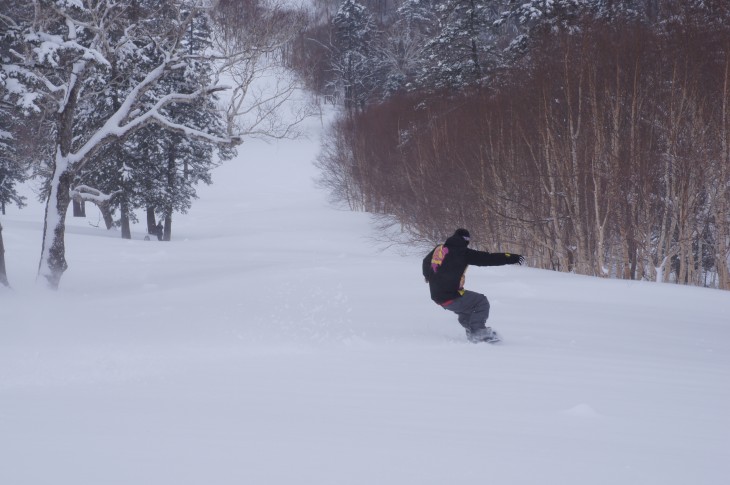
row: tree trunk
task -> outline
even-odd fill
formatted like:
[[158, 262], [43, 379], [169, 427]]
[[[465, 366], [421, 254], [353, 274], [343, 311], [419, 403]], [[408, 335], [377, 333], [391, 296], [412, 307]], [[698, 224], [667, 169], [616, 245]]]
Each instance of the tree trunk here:
[[10, 286], [7, 278], [4, 254], [5, 253], [2, 235], [2, 226], [0, 223], [0, 283], [7, 287]]
[[60, 160], [60, 152], [56, 162], [56, 166], [45, 211], [44, 232], [41, 257], [38, 275], [46, 279], [48, 286], [52, 289], [57, 289], [61, 278], [68, 266], [65, 257], [65, 219], [70, 201], [70, 189], [73, 176], [64, 160]]
[[70, 188], [74, 178], [74, 168], [67, 157], [71, 154], [74, 137], [74, 115], [81, 83], [76, 83], [76, 72], [72, 78], [74, 82], [69, 89], [63, 109], [59, 111], [57, 123], [56, 146], [53, 168], [53, 175], [50, 182], [50, 189], [45, 209], [43, 238], [41, 254], [39, 265], [38, 276], [45, 278], [50, 289], [57, 290], [62, 276], [68, 266], [65, 257], [65, 219], [71, 200]]
[[157, 225], [155, 214], [155, 209], [152, 207], [147, 207], [146, 211], [147, 217], [147, 233], [151, 235], [157, 233], [156, 225]]
[[[727, 224], [723, 224], [723, 227], [717, 231], [716, 246], [714, 257], [716, 269], [718, 274], [718, 288], [726, 290], [730, 290], [730, 244], [728, 244], [730, 237]], [[723, 202], [721, 208], [717, 210], [715, 217], [715, 221], [728, 221], [728, 216], [725, 210], [725, 203]]]
[[[715, 238], [715, 251], [714, 256], [716, 269], [718, 277], [718, 288], [730, 291], [730, 197], [727, 184], [720, 183], [715, 198], [714, 218], [717, 228]], [[723, 84], [722, 112], [721, 119], [721, 145], [722, 153], [716, 174], [716, 181], [725, 181], [730, 180], [730, 53], [726, 56]]]
[[72, 209], [73, 218], [74, 217], [86, 217], [85, 208], [85, 202], [83, 201], [73, 200]]
[[[176, 186], [175, 188], [176, 176], [176, 151], [174, 143], [169, 145], [168, 155], [167, 178], [168, 190], [170, 195], [175, 194]], [[171, 235], [172, 217], [173, 209], [172, 204], [171, 202], [165, 211], [163, 236], [162, 241], [171, 241]]]
[[170, 241], [171, 239], [172, 216], [171, 212], [171, 210], [169, 214], [165, 216], [164, 221], [164, 229], [162, 241]]
[[120, 211], [121, 233], [121, 237], [124, 239], [131, 239], [131, 233], [129, 211], [129, 206], [128, 202], [126, 198], [126, 194], [122, 194], [122, 199], [120, 203]]
[[111, 205], [109, 201], [107, 201], [101, 204], [97, 204], [105, 224], [107, 231], [113, 227], [113, 218], [111, 210]]

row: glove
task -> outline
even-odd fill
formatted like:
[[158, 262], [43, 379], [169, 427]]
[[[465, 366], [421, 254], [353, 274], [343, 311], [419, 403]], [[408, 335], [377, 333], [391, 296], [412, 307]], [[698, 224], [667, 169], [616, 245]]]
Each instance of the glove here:
[[523, 255], [515, 254], [505, 253], [506, 259], [508, 264], [518, 264], [522, 265], [525, 259]]

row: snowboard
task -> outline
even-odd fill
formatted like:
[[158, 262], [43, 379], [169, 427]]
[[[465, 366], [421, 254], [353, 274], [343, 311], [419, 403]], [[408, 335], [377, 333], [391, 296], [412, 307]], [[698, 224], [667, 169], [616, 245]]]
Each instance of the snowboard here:
[[502, 340], [501, 336], [497, 332], [493, 330], [492, 335], [489, 339], [482, 341], [486, 343], [494, 344], [502, 342]]
[[502, 342], [502, 340], [501, 335], [496, 332], [497, 331], [492, 330], [492, 334], [490, 338], [483, 340], [468, 340], [472, 343], [479, 344], [479, 343], [483, 343], [496, 344]]

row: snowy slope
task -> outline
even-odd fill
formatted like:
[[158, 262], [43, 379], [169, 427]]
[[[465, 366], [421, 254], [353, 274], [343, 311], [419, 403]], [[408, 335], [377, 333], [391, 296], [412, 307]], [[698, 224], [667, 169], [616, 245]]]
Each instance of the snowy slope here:
[[142, 225], [135, 226], [132, 242], [94, 226], [97, 218], [69, 219], [68, 270], [55, 294], [34, 285], [42, 231], [41, 206], [11, 211], [2, 219], [11, 291], [0, 290], [0, 485], [441, 484], [725, 484], [730, 472], [730, 293], [650, 283], [601, 280], [518, 267], [472, 268], [466, 286], [487, 294], [492, 304], [490, 324], [505, 336], [504, 345], [469, 345], [452, 315], [431, 303], [420, 273], [420, 253], [405, 257], [373, 246], [369, 216], [330, 208], [326, 195], [314, 188], [317, 121], [313, 126], [313, 139], [276, 143], [246, 142], [238, 158], [219, 168], [190, 213], [174, 219], [173, 242], [143, 241]]

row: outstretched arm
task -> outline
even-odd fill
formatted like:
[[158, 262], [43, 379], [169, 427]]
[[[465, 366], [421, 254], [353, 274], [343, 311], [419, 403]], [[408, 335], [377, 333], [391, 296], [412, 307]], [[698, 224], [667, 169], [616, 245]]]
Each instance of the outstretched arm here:
[[480, 266], [498, 266], [510, 264], [521, 264], [525, 261], [522, 255], [511, 253], [491, 253], [484, 251], [480, 251], [469, 249], [467, 249], [467, 263], [471, 265]]

